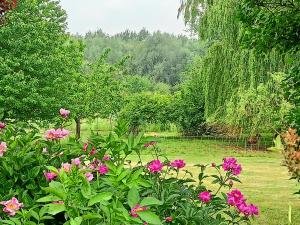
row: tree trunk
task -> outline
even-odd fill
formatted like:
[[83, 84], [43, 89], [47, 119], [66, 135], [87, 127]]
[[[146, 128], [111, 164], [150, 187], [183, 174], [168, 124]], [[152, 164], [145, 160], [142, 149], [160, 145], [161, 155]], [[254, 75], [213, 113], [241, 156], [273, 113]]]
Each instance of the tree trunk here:
[[78, 117], [75, 119], [76, 125], [76, 139], [79, 140], [81, 136], [81, 128], [80, 117]]

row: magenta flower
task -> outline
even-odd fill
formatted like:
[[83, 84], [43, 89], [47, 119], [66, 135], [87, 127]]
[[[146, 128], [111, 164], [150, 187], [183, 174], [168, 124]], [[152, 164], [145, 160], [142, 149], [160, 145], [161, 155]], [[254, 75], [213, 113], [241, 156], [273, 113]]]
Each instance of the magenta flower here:
[[224, 171], [229, 171], [233, 173], [235, 175], [239, 175], [241, 173], [242, 169], [241, 165], [239, 164], [237, 164], [237, 160], [234, 158], [224, 158], [223, 161], [222, 167]]
[[201, 192], [198, 196], [198, 197], [202, 202], [207, 203], [211, 201], [212, 197], [211, 193], [207, 191], [203, 191], [205, 192]]
[[54, 130], [56, 129], [51, 129], [47, 131], [46, 130], [45, 137], [48, 140], [58, 140], [63, 139], [69, 135], [70, 133], [70, 131], [64, 129], [60, 129]]
[[5, 128], [6, 126], [7, 125], [3, 122], [0, 122], [0, 130]]
[[63, 108], [61, 108], [59, 112], [60, 112], [60, 114], [63, 118], [67, 118], [69, 116], [70, 112], [70, 111]]
[[238, 189], [234, 189], [236, 190], [233, 190], [229, 193], [227, 195], [227, 202], [229, 205], [236, 206], [245, 202], [245, 200], [243, 195]]
[[174, 160], [171, 164], [171, 166], [175, 168], [180, 169], [184, 167], [185, 167], [186, 164], [184, 160]]
[[238, 205], [237, 206], [238, 211], [243, 214], [247, 217], [256, 215], [257, 217], [259, 213], [258, 207], [252, 204], [248, 205], [247, 204], [246, 202], [243, 202]]
[[149, 171], [152, 173], [157, 173], [162, 171], [163, 165], [160, 161], [161, 160], [153, 160], [153, 162], [152, 160], [148, 166]]
[[96, 154], [97, 152], [95, 147], [93, 146], [89, 154], [91, 155], [91, 156]]
[[0, 202], [1, 205], [5, 206], [4, 210], [3, 208], [3, 212], [7, 213], [10, 216], [14, 216], [19, 209], [23, 207], [23, 203], [19, 203], [19, 202], [14, 196], [11, 200], [5, 201]]
[[137, 212], [140, 212], [148, 210], [147, 209], [147, 207], [142, 207], [142, 206], [138, 204], [133, 208], [131, 210], [131, 216], [135, 218], [139, 217], [138, 216]]
[[88, 172], [89, 173], [85, 173], [85, 175], [88, 181], [92, 181], [94, 177], [92, 173]]
[[5, 142], [1, 142], [0, 145], [0, 157], [2, 157], [7, 150], [7, 144]]
[[81, 162], [80, 158], [74, 158], [76, 159], [72, 159], [71, 162], [72, 165], [78, 166], [82, 163]]
[[89, 145], [88, 143], [84, 143], [83, 150], [85, 152], [86, 152]]
[[258, 207], [252, 204], [250, 204], [249, 206], [248, 204], [248, 209], [250, 213], [251, 216], [255, 216], [254, 215], [258, 216], [259, 215], [259, 211]]
[[104, 155], [102, 159], [102, 161], [108, 161], [112, 158], [108, 155]]
[[105, 165], [103, 164], [99, 166], [99, 170], [98, 170], [101, 175], [103, 175], [107, 173], [108, 173], [108, 167]]
[[45, 172], [44, 175], [48, 182], [49, 181], [50, 181], [56, 178], [57, 176], [57, 174], [52, 172]]

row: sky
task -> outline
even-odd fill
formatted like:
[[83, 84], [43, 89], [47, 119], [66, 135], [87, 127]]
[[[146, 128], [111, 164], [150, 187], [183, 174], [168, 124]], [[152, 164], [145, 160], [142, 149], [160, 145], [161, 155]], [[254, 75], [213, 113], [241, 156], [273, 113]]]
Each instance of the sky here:
[[94, 31], [100, 28], [105, 32], [112, 35], [123, 31], [127, 29], [137, 31], [141, 30], [143, 27], [152, 32], [159, 30], [165, 32], [176, 34], [186, 34], [184, 23], [182, 18], [177, 19], [177, 11], [179, 7], [180, 0], [61, 0], [61, 5], [63, 9], [65, 9], [68, 15], [68, 31], [74, 34], [84, 34], [89, 31]]

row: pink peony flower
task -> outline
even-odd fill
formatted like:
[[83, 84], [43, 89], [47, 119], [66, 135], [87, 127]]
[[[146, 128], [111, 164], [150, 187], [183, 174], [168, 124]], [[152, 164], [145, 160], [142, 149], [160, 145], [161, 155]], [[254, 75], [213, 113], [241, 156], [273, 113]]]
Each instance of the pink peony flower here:
[[67, 118], [69, 116], [70, 112], [71, 111], [61, 108], [59, 112], [60, 112], [60, 114], [63, 118]]
[[66, 137], [70, 134], [70, 131], [64, 129], [60, 129], [54, 130], [56, 129], [51, 129], [47, 131], [46, 130], [45, 137], [48, 140], [57, 140], [62, 139]]
[[57, 176], [57, 174], [52, 172], [45, 172], [44, 175], [48, 182], [49, 181], [50, 181], [56, 178]]
[[224, 158], [223, 161], [222, 167], [224, 170], [225, 171], [229, 171], [233, 173], [235, 175], [239, 175], [241, 173], [242, 169], [241, 165], [239, 164], [237, 164], [237, 160], [234, 158]]
[[233, 190], [229, 193], [227, 195], [227, 203], [230, 205], [234, 206], [238, 206], [240, 204], [244, 203], [245, 201], [243, 194], [237, 189], [236, 189], [234, 190]]
[[88, 143], [84, 143], [83, 150], [85, 152], [86, 152], [89, 145]]
[[207, 191], [203, 191], [205, 192], [201, 192], [198, 196], [198, 197], [202, 202], [207, 203], [211, 201], [212, 197], [211, 193]]
[[105, 165], [103, 164], [99, 166], [99, 170], [98, 170], [101, 175], [103, 175], [107, 173], [108, 173], [108, 167]]
[[65, 172], [69, 172], [71, 169], [72, 165], [68, 163], [62, 163], [62, 168]]
[[88, 181], [92, 181], [94, 177], [92, 173], [88, 172], [89, 173], [85, 173], [85, 175]]
[[6, 126], [7, 125], [3, 122], [0, 122], [0, 130], [5, 128]]
[[19, 203], [19, 202], [14, 196], [11, 200], [5, 201], [0, 202], [1, 205], [5, 206], [4, 210], [3, 208], [3, 212], [7, 213], [10, 216], [14, 216], [19, 209], [23, 207], [23, 203]]
[[102, 161], [108, 161], [112, 158], [108, 155], [104, 155], [102, 159]]
[[133, 208], [131, 210], [131, 216], [135, 218], [139, 217], [138, 216], [137, 212], [141, 212], [147, 210], [147, 207], [142, 207], [142, 206], [138, 204]]
[[173, 220], [174, 219], [170, 216], [168, 217], [166, 217], [165, 221], [168, 222], [172, 222]]
[[258, 216], [259, 215], [259, 211], [258, 207], [252, 204], [250, 204], [249, 206], [248, 204], [248, 209], [250, 213], [251, 216], [255, 216], [254, 215]]
[[185, 167], [186, 164], [184, 160], [176, 160], [172, 162], [171, 165], [171, 166], [175, 168], [180, 169], [184, 167]]
[[162, 171], [163, 165], [160, 161], [161, 160], [153, 160], [153, 162], [152, 160], [148, 166], [149, 171], [152, 173], [157, 173]]
[[78, 166], [82, 163], [81, 162], [80, 158], [74, 158], [76, 159], [72, 159], [71, 162], [72, 165]]
[[144, 144], [144, 147], [147, 148], [151, 146], [153, 146], [157, 144], [158, 143], [154, 141], [150, 141], [149, 143]]
[[2, 157], [6, 151], [7, 149], [7, 144], [5, 142], [1, 142], [0, 145], [0, 157]]
[[247, 205], [246, 202], [243, 202], [238, 205], [237, 206], [238, 211], [243, 214], [247, 217], [256, 215], [257, 216], [258, 216], [259, 212], [258, 208], [254, 205], [253, 204]]

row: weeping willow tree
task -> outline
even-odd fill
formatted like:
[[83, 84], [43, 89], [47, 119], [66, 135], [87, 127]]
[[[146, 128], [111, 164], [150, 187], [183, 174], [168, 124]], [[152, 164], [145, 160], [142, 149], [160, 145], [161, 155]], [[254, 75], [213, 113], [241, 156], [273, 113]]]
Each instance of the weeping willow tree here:
[[[277, 72], [285, 72], [288, 68], [287, 61], [289, 57], [274, 48], [269, 50], [268, 52], [260, 53], [254, 48], [248, 48], [243, 45], [242, 41], [245, 31], [242, 25], [237, 18], [239, 10], [239, 0], [216, 0], [212, 1], [198, 0], [187, 0], [182, 2], [179, 12], [182, 12], [186, 21], [193, 29], [197, 29], [200, 39], [208, 43], [208, 48], [206, 54], [201, 60], [200, 65], [197, 66], [197, 79], [201, 85], [199, 88], [204, 93], [205, 103], [205, 116], [207, 121], [211, 123], [217, 122], [239, 127], [246, 133], [260, 132], [263, 130], [270, 130], [274, 128], [272, 125], [273, 121], [284, 116], [277, 113], [286, 114], [286, 110], [280, 110], [286, 102], [281, 91], [277, 91], [280, 86], [276, 85], [272, 80], [273, 74]], [[274, 93], [282, 100], [273, 104], [267, 111], [262, 109], [260, 104], [254, 105], [252, 99], [262, 95], [262, 89], [265, 98]], [[240, 113], [243, 106], [245, 111], [256, 106], [256, 113], [249, 117], [246, 116], [251, 112]], [[269, 129], [262, 123], [254, 121], [262, 121], [271, 115], [275, 117], [270, 120], [264, 120], [270, 122]], [[249, 96], [249, 98], [243, 98], [242, 95]], [[247, 108], [250, 103], [253, 106]]]

